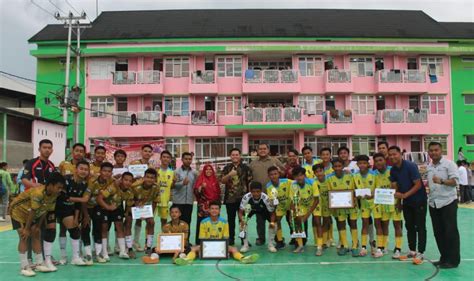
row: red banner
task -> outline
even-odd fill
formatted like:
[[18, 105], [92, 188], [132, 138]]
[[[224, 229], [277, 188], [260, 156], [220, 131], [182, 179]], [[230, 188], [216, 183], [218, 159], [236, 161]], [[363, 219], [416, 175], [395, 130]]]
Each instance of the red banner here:
[[[131, 161], [141, 159], [141, 147], [145, 144], [144, 142], [134, 143], [113, 143], [113, 144], [108, 141], [95, 141], [95, 146], [102, 145], [106, 148], [106, 161], [111, 163], [115, 163], [113, 154], [114, 155], [115, 151], [120, 149], [125, 151], [127, 153], [127, 157], [125, 165], [128, 165]], [[146, 142], [146, 144], [150, 144], [153, 148], [154, 153], [151, 160], [155, 167], [159, 166], [160, 153], [165, 149], [165, 139], [161, 140]]]

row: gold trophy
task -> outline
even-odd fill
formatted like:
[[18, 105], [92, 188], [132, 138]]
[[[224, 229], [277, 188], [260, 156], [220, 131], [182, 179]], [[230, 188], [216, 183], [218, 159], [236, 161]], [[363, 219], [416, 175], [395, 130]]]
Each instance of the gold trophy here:
[[246, 204], [244, 207], [244, 217], [243, 222], [244, 220], [244, 225], [242, 230], [239, 235], [239, 238], [244, 239], [246, 238], [247, 230], [247, 226], [249, 218], [249, 214], [251, 213], [252, 209], [251, 205], [250, 204]]
[[[306, 235], [303, 229], [299, 229], [296, 226], [296, 218], [299, 212], [299, 198], [300, 200], [299, 193], [300, 189], [298, 185], [299, 184], [294, 183], [291, 187], [293, 192], [293, 199], [294, 209], [295, 210], [291, 209], [291, 213], [293, 220], [292, 219], [292, 224], [294, 232], [292, 233], [290, 237], [293, 238], [306, 238]], [[302, 228], [302, 225], [300, 225], [301, 227]]]

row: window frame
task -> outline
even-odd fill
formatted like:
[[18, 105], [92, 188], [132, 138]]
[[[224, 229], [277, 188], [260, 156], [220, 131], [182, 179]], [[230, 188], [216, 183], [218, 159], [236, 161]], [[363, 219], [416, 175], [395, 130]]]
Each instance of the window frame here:
[[178, 137], [176, 138], [165, 138], [165, 148], [176, 158], [181, 158], [181, 153], [189, 151], [189, 143], [188, 138], [184, 137]]
[[443, 136], [429, 135], [423, 137], [423, 147], [424, 151], [427, 151], [429, 143], [432, 142], [437, 142], [441, 143], [443, 156], [446, 156], [448, 153], [448, 136]]
[[[230, 77], [242, 77], [243, 69], [243, 60], [242, 56], [216, 56], [216, 61], [217, 77], [223, 78]], [[228, 66], [230, 66], [231, 71], [230, 75], [228, 71]], [[240, 63], [240, 71], [239, 68], [238, 63], [239, 65]]]
[[[351, 150], [353, 155], [364, 155], [373, 156], [377, 151], [377, 138], [374, 136], [353, 136], [351, 140]], [[354, 143], [358, 143], [359, 147], [358, 148], [354, 148]], [[362, 145], [366, 145], [366, 147], [362, 147]]]
[[[90, 104], [91, 108], [90, 113], [90, 117], [97, 118], [104, 118], [111, 113], [115, 112], [115, 101], [113, 97], [109, 96], [110, 97], [90, 97]], [[101, 106], [103, 106], [103, 110], [101, 110]], [[93, 108], [96, 107], [96, 109]]]
[[[300, 95], [298, 98], [298, 104], [301, 109], [303, 109], [304, 114], [309, 115], [322, 115], [325, 110], [325, 96], [323, 95]], [[314, 109], [311, 109], [311, 108], [313, 104]], [[320, 104], [320, 108], [319, 109], [318, 104]], [[307, 108], [309, 107], [310, 109]]]
[[325, 147], [329, 147], [331, 150], [332, 157], [337, 157], [337, 150], [341, 147], [349, 147], [349, 139], [346, 137], [325, 137], [309, 136], [305, 136], [304, 139], [304, 144], [311, 147], [313, 150], [313, 154], [318, 155], [321, 148]]
[[[164, 110], [163, 112], [168, 116], [189, 116], [190, 112], [189, 105], [189, 97], [187, 96], [168, 96], [164, 98]], [[187, 109], [183, 107], [183, 104], [187, 104]], [[175, 105], [179, 105], [179, 109], [175, 109]], [[168, 106], [171, 104], [171, 107]]]
[[[372, 95], [363, 95], [357, 94], [355, 95], [351, 95], [351, 110], [355, 113], [353, 114], [362, 115], [373, 115], [375, 114], [377, 110], [376, 101], [376, 96]], [[361, 106], [365, 101], [365, 111], [361, 113]], [[369, 104], [372, 103], [372, 108], [370, 111]]]
[[299, 56], [298, 59], [298, 65], [299, 71], [301, 76], [307, 77], [311, 77], [322, 76], [324, 72], [324, 61], [323, 57], [319, 56]]
[[[217, 114], [220, 116], [242, 116], [242, 97], [240, 96], [218, 96], [217, 99]], [[230, 109], [228, 108], [228, 104], [232, 104]], [[223, 104], [223, 110], [219, 107]]]
[[[190, 59], [191, 58], [182, 56], [183, 57], [170, 57], [164, 58], [163, 62], [164, 66], [165, 78], [189, 78], [190, 72]], [[180, 69], [175, 69], [175, 67], [179, 68]], [[171, 69], [168, 68], [171, 67]]]
[[430, 65], [434, 65], [435, 67], [435, 72], [436, 76], [444, 76], [444, 69], [443, 64], [444, 62], [443, 57], [431, 57], [423, 56], [425, 57], [420, 57], [420, 63], [419, 61], [420, 68], [421, 70], [426, 72], [428, 74], [433, 74], [431, 73], [430, 72]]
[[[228, 157], [231, 149], [235, 147], [242, 150], [242, 137], [226, 137], [222, 138], [195, 138], [195, 159], [209, 159], [221, 157]], [[212, 155], [214, 151], [219, 149], [223, 150], [223, 155]]]
[[[425, 94], [427, 95], [422, 95], [421, 100], [421, 109], [427, 109], [429, 114], [443, 115], [446, 114], [446, 107], [447, 109], [446, 102], [447, 102], [446, 95], [439, 95]], [[443, 106], [442, 110], [440, 110], [440, 102], [442, 102]], [[433, 102], [435, 106], [435, 110], [433, 112]]]
[[[351, 74], [357, 77], [373, 77], [375, 74], [375, 61], [373, 57], [359, 56], [352, 56], [349, 58], [349, 62]], [[364, 73], [360, 73], [360, 68], [362, 63], [364, 68]]]

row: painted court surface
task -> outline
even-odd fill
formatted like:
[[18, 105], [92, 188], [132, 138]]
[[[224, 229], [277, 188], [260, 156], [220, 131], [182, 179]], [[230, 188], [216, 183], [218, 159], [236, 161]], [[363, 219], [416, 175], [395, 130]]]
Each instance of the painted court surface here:
[[[115, 256], [111, 257], [111, 262], [106, 264], [95, 264], [89, 267], [63, 266], [58, 266], [58, 273], [38, 273], [34, 280], [167, 280], [171, 281], [188, 280], [283, 280], [288, 281], [299, 280], [424, 280], [434, 275], [433, 280], [474, 280], [474, 209], [460, 208], [458, 214], [458, 220], [461, 238], [461, 252], [462, 262], [457, 269], [437, 271], [434, 266], [427, 262], [422, 265], [416, 266], [408, 262], [393, 261], [390, 254], [380, 259], [374, 259], [369, 256], [362, 258], [353, 258], [349, 255], [342, 257], [337, 256], [335, 247], [325, 251], [322, 257], [314, 257], [315, 247], [313, 246], [312, 231], [310, 233], [311, 238], [303, 254], [294, 254], [289, 251], [293, 248], [288, 247], [274, 254], [267, 252], [266, 246], [252, 246], [251, 253], [259, 253], [261, 257], [257, 264], [251, 265], [242, 265], [231, 259], [222, 261], [216, 266], [217, 261], [209, 260], [204, 261], [198, 260], [191, 266], [178, 267], [172, 264], [170, 257], [163, 257], [158, 265], [143, 265], [140, 259], [124, 261], [119, 259]], [[0, 232], [0, 272], [1, 280], [26, 280], [27, 278], [19, 275], [19, 265], [17, 251], [17, 234], [10, 230]], [[430, 219], [427, 215], [428, 241], [426, 255], [428, 259], [439, 259], [438, 252], [432, 232]], [[250, 231], [251, 243], [255, 243], [255, 218], [249, 227]], [[55, 257], [59, 259], [59, 246], [56, 241]], [[407, 250], [407, 242], [404, 236], [403, 250]], [[390, 249], [393, 248], [394, 239], [391, 235]], [[195, 241], [193, 234], [191, 242]], [[393, 235], [393, 228], [389, 233]]]

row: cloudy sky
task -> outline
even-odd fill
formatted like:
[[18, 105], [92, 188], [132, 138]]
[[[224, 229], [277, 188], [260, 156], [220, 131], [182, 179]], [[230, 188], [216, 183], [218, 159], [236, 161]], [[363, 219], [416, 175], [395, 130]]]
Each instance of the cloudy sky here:
[[114, 10], [146, 10], [169, 9], [207, 9], [264, 8], [334, 8], [357, 9], [393, 9], [422, 10], [435, 19], [439, 21], [474, 22], [474, 0], [468, 0], [344, 0], [33, 0], [0, 0], [0, 70], [35, 79], [36, 67], [35, 59], [29, 55], [29, 50], [36, 46], [27, 44], [28, 39], [47, 24], [58, 23], [51, 14], [57, 11], [64, 13], [70, 10], [74, 12], [73, 8], [80, 11], [84, 10], [91, 21], [96, 17], [96, 1], [98, 1], [99, 12]]

